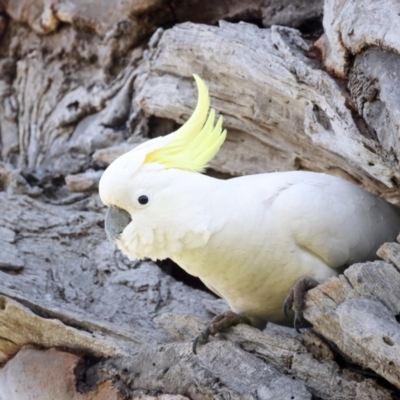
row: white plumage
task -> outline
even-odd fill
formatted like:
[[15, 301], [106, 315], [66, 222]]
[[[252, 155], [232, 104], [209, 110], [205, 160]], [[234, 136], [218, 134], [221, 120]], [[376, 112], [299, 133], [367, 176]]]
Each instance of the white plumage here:
[[[278, 172], [221, 180], [213, 178], [181, 168], [166, 168], [160, 162], [143, 162], [146, 152], [155, 145], [147, 144], [121, 157], [106, 170], [100, 182], [100, 195], [105, 204], [129, 214], [130, 222], [115, 235], [115, 244], [131, 258], [171, 259], [192, 275], [199, 277], [210, 289], [227, 301], [234, 312], [248, 317], [255, 326], [262, 327], [268, 321], [284, 324], [292, 324], [283, 314], [282, 305], [289, 291], [300, 278], [309, 277], [321, 282], [339, 273], [342, 267], [358, 262], [375, 259], [376, 251], [383, 242], [395, 240], [400, 230], [400, 213], [399, 208], [372, 194], [339, 178], [312, 172]], [[144, 195], [148, 200], [146, 204], [140, 204], [138, 198]]]

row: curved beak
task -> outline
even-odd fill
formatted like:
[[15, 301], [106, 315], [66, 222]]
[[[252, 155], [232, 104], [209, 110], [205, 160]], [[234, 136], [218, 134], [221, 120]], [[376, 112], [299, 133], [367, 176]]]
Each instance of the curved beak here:
[[120, 236], [127, 225], [131, 222], [131, 218], [128, 212], [124, 210], [114, 206], [109, 206], [109, 207], [106, 213], [105, 220], [105, 228], [106, 234], [109, 240], [116, 246], [116, 241]]

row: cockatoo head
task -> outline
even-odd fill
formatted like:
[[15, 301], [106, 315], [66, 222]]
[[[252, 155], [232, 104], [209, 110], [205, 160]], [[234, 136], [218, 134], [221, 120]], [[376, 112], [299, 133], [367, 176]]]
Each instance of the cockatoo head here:
[[195, 248], [204, 245], [209, 237], [207, 217], [202, 211], [206, 204], [199, 196], [206, 197], [212, 186], [213, 179], [201, 174], [209, 162], [219, 149], [226, 138], [226, 131], [222, 131], [222, 116], [214, 126], [215, 112], [212, 108], [208, 115], [210, 103], [207, 86], [198, 76], [194, 74], [199, 94], [197, 106], [191, 117], [181, 128], [167, 136], [151, 139], [115, 160], [105, 171], [100, 181], [99, 192], [102, 201], [108, 207], [105, 223], [106, 232], [109, 239], [131, 259], [139, 258], [164, 259], [182, 251], [183, 247]]

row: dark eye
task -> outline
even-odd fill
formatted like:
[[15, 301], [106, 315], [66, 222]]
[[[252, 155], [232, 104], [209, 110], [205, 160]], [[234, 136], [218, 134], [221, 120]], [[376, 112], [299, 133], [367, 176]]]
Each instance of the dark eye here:
[[138, 202], [142, 205], [147, 204], [149, 200], [147, 196], [145, 195], [143, 195], [138, 198]]

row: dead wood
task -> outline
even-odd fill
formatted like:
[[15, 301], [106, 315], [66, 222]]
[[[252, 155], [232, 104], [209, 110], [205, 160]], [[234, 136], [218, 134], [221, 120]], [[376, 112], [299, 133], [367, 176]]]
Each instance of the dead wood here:
[[105, 2], [78, 1], [4, 0], [0, 2], [0, 358], [0, 400], [53, 399], [56, 391], [59, 399], [149, 399], [172, 400], [225, 398], [240, 399], [393, 399], [400, 394], [400, 333], [398, 321], [400, 298], [400, 244], [388, 243], [378, 251], [383, 260], [356, 265], [309, 292], [305, 316], [315, 327], [298, 335], [292, 330], [271, 325], [263, 332], [241, 325], [201, 346], [197, 356], [191, 352], [191, 342], [212, 316], [227, 309], [225, 302], [174, 277], [169, 267], [163, 270], [151, 262], [130, 262], [107, 241], [103, 231], [104, 209], [96, 192], [103, 169], [119, 155], [150, 138], [172, 132], [190, 116], [196, 101], [192, 73], [200, 74], [209, 86], [213, 108], [223, 115], [229, 137], [212, 164], [209, 173], [221, 177], [281, 170], [313, 170], [338, 175], [392, 201], [399, 201], [398, 87], [398, 5], [391, 0], [380, 0], [361, 7], [356, 1], [325, 0], [323, 20], [324, 34], [314, 46], [313, 40], [320, 34], [321, 0], [183, 2], [162, 0]]

